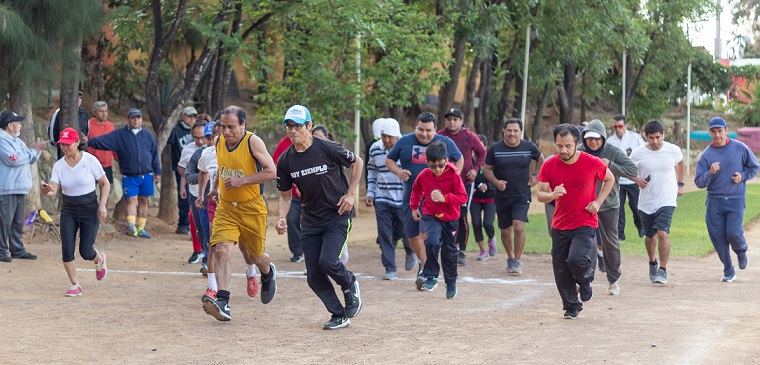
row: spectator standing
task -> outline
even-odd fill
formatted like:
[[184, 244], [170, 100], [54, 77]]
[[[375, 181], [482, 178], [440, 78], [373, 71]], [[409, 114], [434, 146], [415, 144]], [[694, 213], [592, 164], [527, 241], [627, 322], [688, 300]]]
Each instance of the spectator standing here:
[[[93, 104], [93, 111], [94, 117], [88, 121], [89, 131], [86, 135], [88, 138], [94, 138], [111, 132], [115, 130], [114, 126], [108, 119], [108, 104], [104, 101], [99, 101]], [[113, 171], [112, 166], [113, 160], [117, 155], [112, 151], [104, 151], [88, 147], [88, 153], [96, 157], [103, 168], [108, 181], [111, 185], [113, 182]]]
[[197, 119], [198, 112], [193, 106], [187, 106], [182, 113], [180, 119], [172, 130], [168, 138], [167, 143], [170, 147], [172, 164], [177, 186], [179, 219], [175, 233], [180, 234], [190, 234], [189, 207], [187, 199], [181, 197], [180, 181], [182, 177], [177, 168], [181, 155], [182, 150], [186, 144], [190, 144], [193, 140], [191, 133], [191, 129]]

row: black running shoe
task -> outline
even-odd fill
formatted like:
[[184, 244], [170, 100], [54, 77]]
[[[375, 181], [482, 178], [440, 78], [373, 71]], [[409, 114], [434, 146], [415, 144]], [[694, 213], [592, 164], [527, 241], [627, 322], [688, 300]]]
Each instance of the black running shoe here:
[[576, 319], [579, 313], [579, 310], [573, 309], [570, 309], [566, 310], [563, 316], [564, 319], [569, 319], [573, 320]]
[[230, 310], [227, 301], [213, 298], [209, 296], [204, 296], [203, 300], [203, 308], [205, 312], [220, 321], [231, 321]]
[[328, 330], [333, 330], [342, 328], [350, 326], [350, 319], [345, 316], [332, 316], [330, 320], [323, 325], [323, 329]]
[[276, 268], [274, 263], [270, 263], [270, 273], [267, 275], [261, 274], [261, 301], [263, 304], [267, 304], [272, 301], [275, 295], [277, 290], [276, 279]]
[[593, 295], [593, 291], [592, 288], [591, 283], [586, 283], [588, 284], [581, 284], [579, 288], [580, 298], [582, 302], [587, 302], [591, 300]]
[[349, 289], [343, 291], [345, 299], [345, 310], [347, 318], [353, 318], [357, 316], [361, 309], [362, 305], [362, 301], [360, 295], [360, 290], [359, 285], [356, 279]]

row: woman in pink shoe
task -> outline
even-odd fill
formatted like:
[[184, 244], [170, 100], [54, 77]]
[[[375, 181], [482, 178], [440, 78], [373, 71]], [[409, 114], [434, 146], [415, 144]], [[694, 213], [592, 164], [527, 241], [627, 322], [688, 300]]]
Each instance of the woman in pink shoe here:
[[[86, 152], [81, 151], [78, 132], [72, 128], [67, 128], [60, 132], [59, 144], [65, 156], [54, 164], [51, 175], [50, 183], [41, 182], [41, 192], [47, 196], [55, 196], [60, 185], [62, 192], [62, 203], [60, 227], [63, 265], [71, 282], [71, 286], [65, 295], [71, 297], [82, 295], [82, 289], [79, 283], [74, 262], [77, 230], [80, 236], [79, 250], [80, 256], [84, 259], [95, 263], [97, 281], [105, 278], [107, 271], [105, 253], [95, 250], [94, 245], [100, 222], [107, 218], [107, 210], [106, 205], [110, 189], [110, 184], [100, 163], [94, 156]], [[97, 182], [100, 186], [100, 202], [95, 191]]]

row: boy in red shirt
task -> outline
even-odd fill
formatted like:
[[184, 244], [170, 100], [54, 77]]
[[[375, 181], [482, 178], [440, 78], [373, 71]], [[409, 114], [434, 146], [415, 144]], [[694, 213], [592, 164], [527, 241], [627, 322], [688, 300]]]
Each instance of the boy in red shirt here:
[[[591, 284], [594, 278], [594, 267], [591, 254], [596, 256], [595, 231], [598, 226], [597, 213], [601, 205], [613, 187], [614, 177], [602, 160], [589, 154], [577, 150], [580, 137], [580, 133], [576, 127], [568, 124], [561, 124], [554, 128], [553, 134], [558, 158], [547, 159], [542, 166], [538, 176], [538, 185], [537, 200], [542, 203], [557, 202], [552, 222], [552, 263], [556, 286], [563, 302], [564, 318], [575, 319], [583, 307], [582, 303], [590, 300], [593, 294]], [[599, 194], [596, 194], [597, 181], [603, 181]]]
[[[426, 148], [426, 158], [429, 168], [425, 168], [418, 176], [414, 182], [410, 202], [413, 219], [417, 221], [423, 220], [427, 234], [425, 245], [427, 256], [421, 275], [426, 278], [422, 284], [418, 284], [418, 290], [433, 291], [437, 285], [439, 273], [442, 265], [446, 287], [447, 300], [455, 297], [457, 293], [456, 283], [457, 275], [457, 252], [456, 237], [461, 205], [467, 202], [468, 197], [463, 184], [455, 165], [447, 161], [448, 155], [446, 145], [442, 142], [433, 142]], [[424, 195], [421, 214], [418, 209]], [[438, 258], [439, 250], [441, 254], [441, 264], [439, 267]]]

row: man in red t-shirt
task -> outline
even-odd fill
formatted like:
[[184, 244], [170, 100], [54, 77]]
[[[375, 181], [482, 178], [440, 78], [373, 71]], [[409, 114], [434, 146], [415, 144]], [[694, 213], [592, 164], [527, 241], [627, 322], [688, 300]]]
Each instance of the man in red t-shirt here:
[[[590, 300], [593, 294], [591, 284], [594, 278], [594, 268], [592, 256], [596, 254], [593, 240], [595, 230], [598, 226], [597, 213], [601, 205], [613, 187], [614, 177], [608, 168], [599, 158], [577, 150], [581, 134], [576, 127], [568, 124], [561, 124], [554, 128], [553, 134], [558, 158], [546, 160], [539, 173], [537, 198], [541, 203], [557, 202], [552, 224], [552, 262], [555, 282], [563, 302], [564, 318], [575, 319], [583, 307], [582, 303]], [[597, 181], [603, 181], [600, 193], [596, 195]]]
[[[89, 128], [88, 139], [100, 136], [114, 131], [114, 125], [108, 120], [108, 107], [106, 101], [97, 101], [93, 106], [93, 111], [94, 117], [88, 121]], [[117, 158], [115, 152], [104, 150], [97, 150], [91, 147], [88, 147], [88, 152], [96, 157], [101, 164], [105, 172], [107, 178], [110, 183], [113, 184], [113, 176], [112, 165], [113, 159]]]

